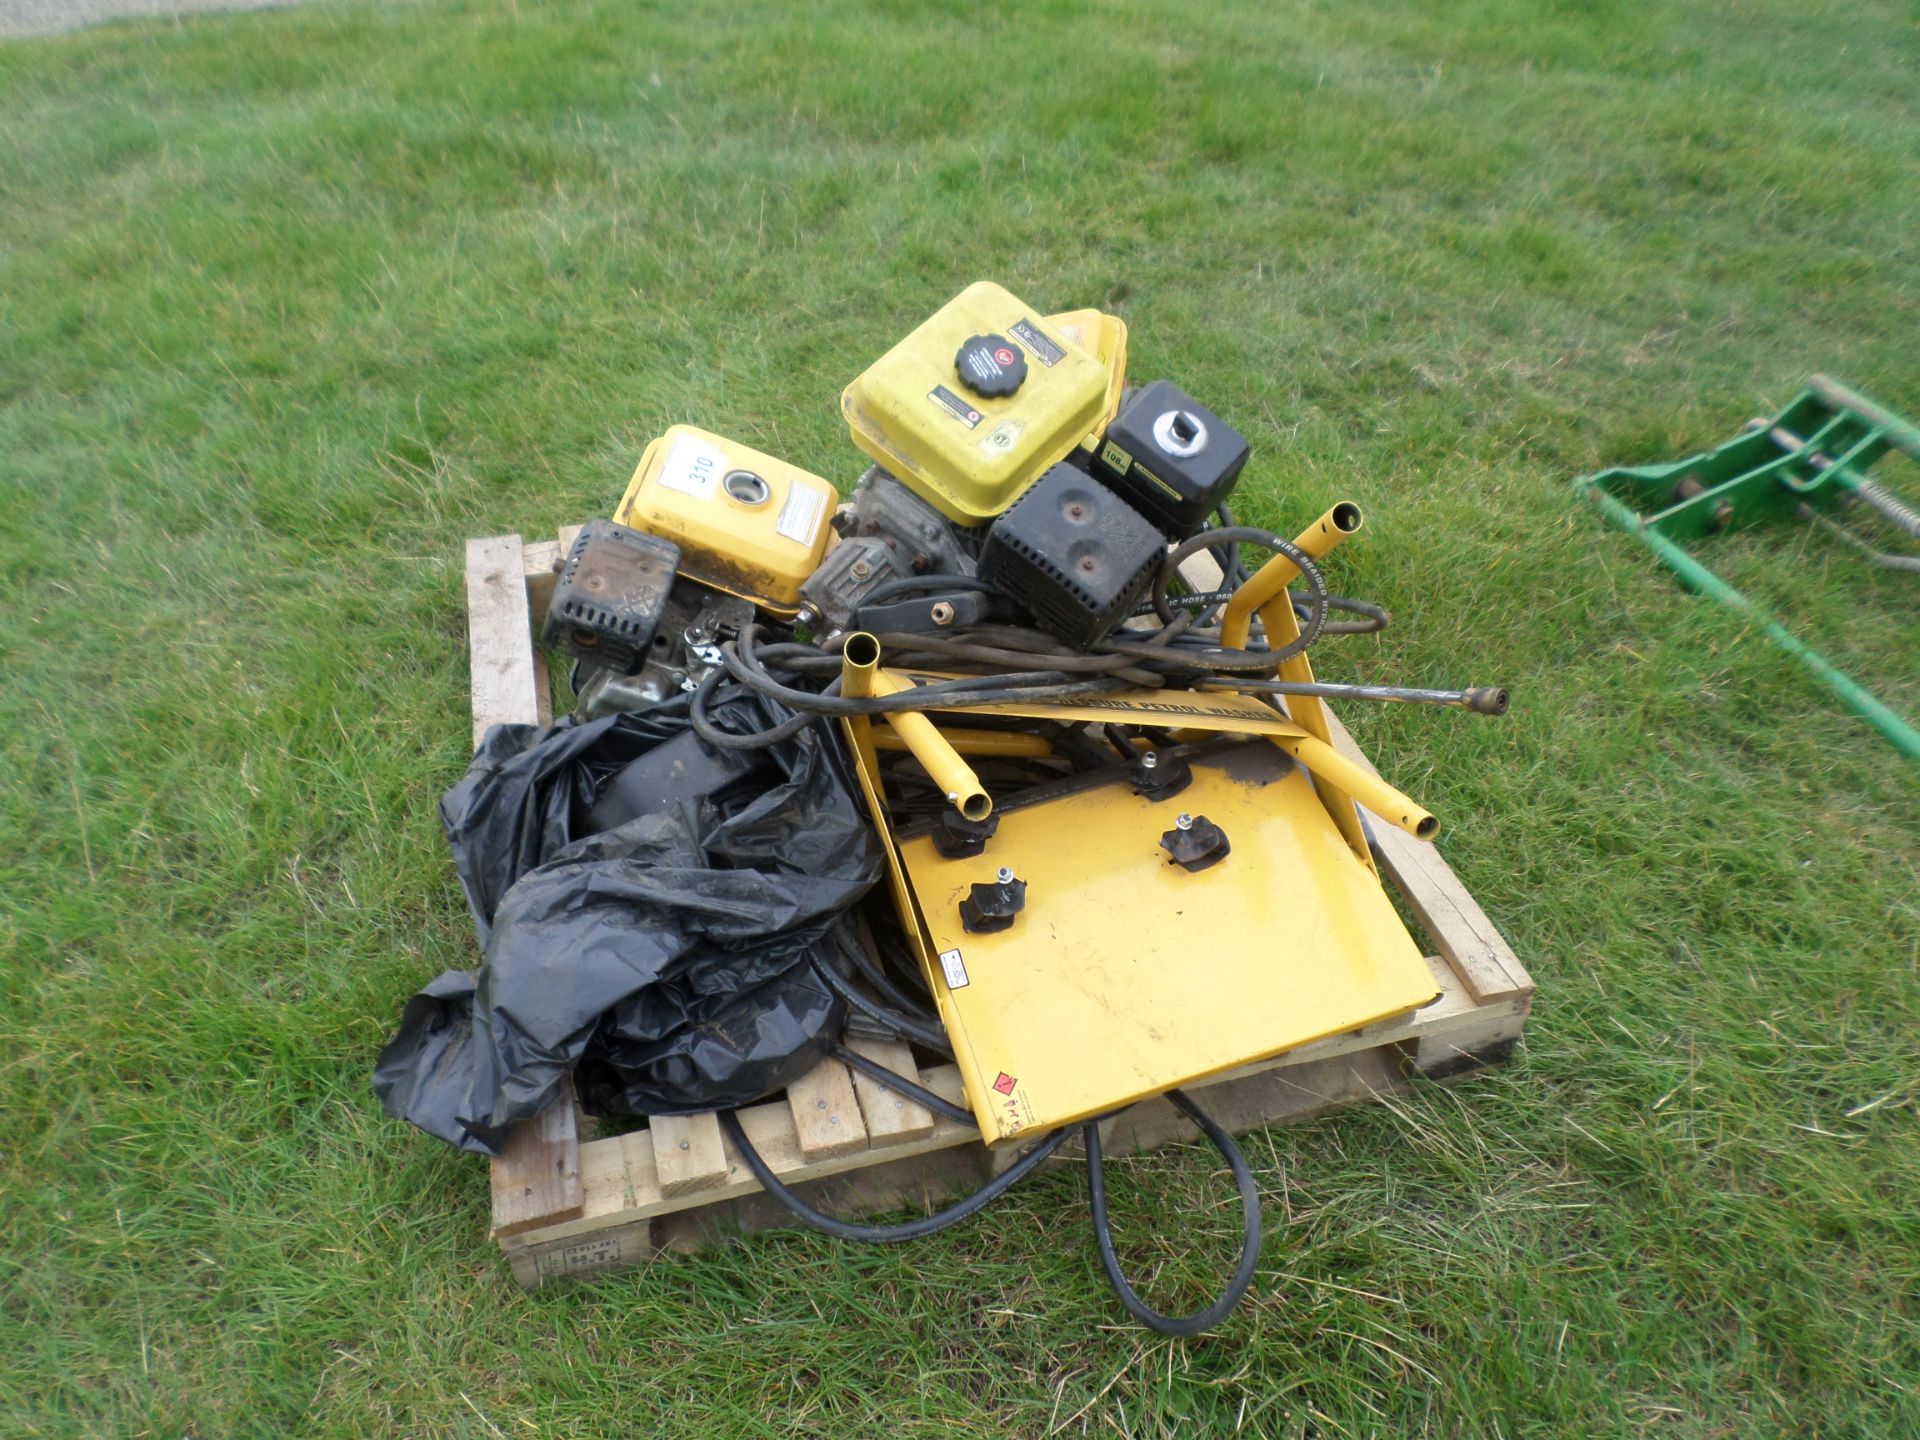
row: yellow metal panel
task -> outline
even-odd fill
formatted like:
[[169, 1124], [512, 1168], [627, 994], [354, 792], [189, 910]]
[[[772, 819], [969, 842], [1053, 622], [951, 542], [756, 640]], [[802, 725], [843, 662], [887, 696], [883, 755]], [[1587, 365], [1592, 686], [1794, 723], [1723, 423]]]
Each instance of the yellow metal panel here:
[[[1002, 815], [998, 832], [982, 856], [944, 860], [924, 836], [897, 846], [919, 914], [924, 962], [976, 1115], [990, 1144], [1055, 1127], [1420, 1006], [1437, 995], [1432, 975], [1371, 870], [1351, 851], [1299, 768], [1272, 744], [1253, 741], [1193, 761], [1194, 783], [1175, 798], [1154, 803], [1117, 784]], [[1027, 882], [1026, 905], [1009, 931], [966, 934], [957, 909], [973, 883], [991, 882], [1002, 865]], [[1205, 816], [1226, 830], [1233, 853], [1200, 874], [1174, 867], [1158, 841], [1182, 811]]]
[[1128, 330], [1123, 320], [1095, 309], [1083, 309], [1044, 317], [1066, 339], [1099, 361], [1108, 371], [1108, 387], [1103, 408], [1094, 428], [1080, 443], [1079, 449], [1091, 452], [1117, 413], [1125, 383]]
[[675, 541], [682, 549], [682, 574], [712, 587], [788, 613], [798, 610], [800, 584], [816, 570], [827, 549], [837, 494], [827, 480], [747, 446], [693, 426], [675, 425], [648, 446], [614, 515], [616, 522]]
[[[841, 403], [856, 445], [947, 517], [967, 527], [984, 524], [1002, 511], [1048, 466], [1065, 457], [1099, 422], [1109, 387], [1108, 369], [999, 285], [978, 281], [949, 302], [848, 386]], [[1014, 394], [993, 399], [975, 394], [962, 383], [954, 359], [965, 341], [982, 334], [998, 334], [1028, 359], [1028, 375]]]

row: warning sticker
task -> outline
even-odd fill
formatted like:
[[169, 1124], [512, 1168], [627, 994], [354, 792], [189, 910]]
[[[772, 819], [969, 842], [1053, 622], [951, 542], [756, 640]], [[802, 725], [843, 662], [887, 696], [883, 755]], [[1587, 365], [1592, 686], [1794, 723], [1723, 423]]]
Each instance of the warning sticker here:
[[1065, 357], [1065, 351], [1041, 331], [1032, 319], [1024, 319], [1011, 327], [1009, 333], [1021, 341], [1039, 362], [1049, 369]]
[[981, 413], [945, 386], [936, 386], [928, 395], [929, 400], [946, 410], [970, 429], [977, 427], [983, 417]]
[[694, 436], [682, 436], [676, 440], [669, 452], [657, 478], [661, 486], [703, 500], [712, 500], [720, 475], [729, 467], [724, 453], [718, 448]]
[[993, 1089], [1003, 1095], [1011, 1095], [1017, 1086], [1017, 1079], [1002, 1070], [993, 1083]]
[[778, 534], [805, 547], [811, 547], [825, 511], [825, 497], [822, 493], [802, 484], [793, 484], [776, 521], [776, 530]]
[[1018, 421], [1008, 420], [1003, 422], [979, 442], [979, 449], [989, 455], [1005, 454], [1012, 450], [1023, 432], [1023, 427]]
[[945, 979], [950, 989], [965, 988], [970, 982], [963, 962], [962, 953], [958, 948], [940, 952], [939, 957]]

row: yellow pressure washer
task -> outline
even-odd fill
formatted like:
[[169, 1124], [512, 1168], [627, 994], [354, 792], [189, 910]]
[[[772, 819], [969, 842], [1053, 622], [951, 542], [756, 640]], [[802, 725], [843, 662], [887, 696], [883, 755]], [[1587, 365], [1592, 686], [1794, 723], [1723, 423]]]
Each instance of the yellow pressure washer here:
[[[845, 1239], [906, 1240], [970, 1216], [1077, 1134], [1086, 1148], [1101, 1261], [1130, 1314], [1170, 1334], [1197, 1334], [1228, 1314], [1250, 1283], [1261, 1231], [1257, 1192], [1238, 1146], [1179, 1088], [1431, 1002], [1437, 984], [1376, 875], [1359, 806], [1425, 840], [1439, 824], [1422, 806], [1334, 750], [1324, 700], [1342, 697], [1447, 704], [1498, 715], [1507, 694], [1319, 682], [1306, 652], [1322, 636], [1378, 630], [1386, 612], [1329, 592], [1321, 564], [1364, 523], [1358, 505], [1341, 501], [1291, 539], [1236, 523], [1226, 502], [1249, 458], [1248, 444], [1230, 425], [1170, 382], [1126, 387], [1127, 328], [1096, 310], [1042, 314], [994, 284], [971, 285], [849, 385], [841, 402], [855, 445], [876, 463], [837, 511], [826, 480], [713, 433], [676, 425], [648, 447], [614, 519], [584, 533], [551, 602], [548, 639], [576, 655], [583, 716], [691, 692], [691, 724], [710, 746], [753, 749], [833, 718], [887, 858], [887, 884], [906, 967], [865, 952], [817, 969], [860, 1025], [953, 1056], [965, 1083], [964, 1109], [843, 1048], [841, 1058], [935, 1111], [976, 1123], [987, 1145], [1018, 1152], [1009, 1168], [959, 1205], [902, 1226], [859, 1225], [826, 1216], [779, 1183], [729, 1114], [721, 1124], [762, 1185], [808, 1223]], [[1098, 1123], [1134, 1102], [1165, 1093], [1226, 1156], [1242, 1196], [1241, 1261], [1216, 1302], [1188, 1317], [1154, 1312], [1123, 1275], [1107, 1227]], [[705, 703], [729, 679], [780, 703], [790, 717], [756, 735], [722, 730]], [[1221, 570], [1221, 588], [1189, 590], [1181, 567], [1207, 553]], [[1274, 552], [1248, 574], [1241, 546]]]

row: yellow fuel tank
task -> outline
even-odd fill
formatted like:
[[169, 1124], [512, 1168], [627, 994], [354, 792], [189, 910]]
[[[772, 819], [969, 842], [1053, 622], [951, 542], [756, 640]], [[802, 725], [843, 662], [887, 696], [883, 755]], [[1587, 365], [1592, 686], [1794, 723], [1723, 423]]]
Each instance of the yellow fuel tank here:
[[621, 524], [672, 540], [681, 548], [681, 573], [697, 581], [788, 615], [799, 610], [801, 584], [817, 568], [829, 544], [836, 492], [827, 480], [747, 446], [693, 426], [675, 425], [648, 446], [613, 518]]
[[841, 403], [856, 445], [947, 517], [967, 527], [986, 524], [1007, 507], [1044, 470], [1064, 457], [1098, 426], [1110, 385], [1107, 367], [999, 285], [979, 281], [955, 297], [848, 386]]
[[1080, 441], [1079, 448], [1089, 453], [1095, 450], [1107, 427], [1118, 412], [1121, 393], [1125, 385], [1128, 330], [1123, 320], [1095, 309], [1083, 309], [1046, 316], [1044, 320], [1066, 339], [1094, 357], [1106, 370], [1108, 379], [1105, 403], [1093, 429]]

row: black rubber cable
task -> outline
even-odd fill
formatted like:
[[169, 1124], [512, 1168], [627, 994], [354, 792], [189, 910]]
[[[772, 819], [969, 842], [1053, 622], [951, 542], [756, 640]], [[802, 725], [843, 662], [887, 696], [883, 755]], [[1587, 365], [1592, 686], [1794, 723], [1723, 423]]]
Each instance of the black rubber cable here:
[[875, 586], [860, 599], [862, 605], [876, 604], [903, 594], [919, 593], [934, 590], [968, 590], [990, 595], [998, 593], [976, 577], [942, 573], [929, 573], [896, 577]]
[[804, 690], [779, 682], [766, 667], [756, 648], [755, 627], [750, 626], [720, 648], [724, 661], [733, 677], [794, 710], [839, 716], [883, 714], [927, 708], [935, 702], [949, 706], [973, 702], [984, 704], [1075, 699], [1111, 690], [1122, 683], [1105, 678], [1077, 679], [1062, 672], [1039, 670], [932, 682], [901, 693], [856, 699]]
[[[854, 944], [842, 947], [860, 974], [880, 992], [881, 999], [906, 1017], [930, 1028], [938, 1028], [940, 1023], [935, 1013], [926, 1008], [926, 997], [912, 997], [892, 980], [875, 959], [868, 955], [864, 945]], [[942, 795], [941, 802], [943, 808], [947, 803]]]
[[1326, 620], [1328, 592], [1323, 574], [1315, 561], [1294, 542], [1272, 532], [1250, 527], [1237, 527], [1231, 531], [1219, 530], [1202, 531], [1168, 553], [1154, 582], [1156, 609], [1164, 624], [1171, 624], [1175, 617], [1167, 597], [1168, 586], [1177, 575], [1179, 565], [1192, 555], [1225, 538], [1248, 541], [1272, 549], [1292, 562], [1308, 585], [1310, 610], [1298, 637], [1280, 650], [1265, 652], [1274, 667], [1310, 647]]
[[814, 958], [813, 969], [831, 991], [861, 1013], [905, 1038], [943, 1054], [952, 1054], [951, 1045], [943, 1028], [924, 1024], [881, 1007], [853, 987], [830, 966]]
[[977, 1121], [971, 1112], [899, 1074], [888, 1067], [842, 1044], [835, 1047], [832, 1053], [837, 1060], [867, 1075], [878, 1083], [941, 1115], [976, 1128]]
[[785, 742], [818, 719], [817, 715], [796, 711], [786, 719], [765, 730], [754, 732], [732, 732], [720, 728], [707, 711], [712, 694], [726, 674], [724, 670], [714, 670], [696, 687], [689, 704], [689, 719], [696, 736], [706, 743], [725, 750], [743, 750], [767, 748]]
[[929, 1217], [896, 1225], [867, 1225], [844, 1221], [818, 1211], [778, 1180], [748, 1139], [735, 1112], [719, 1112], [719, 1124], [761, 1186], [794, 1215], [813, 1228], [840, 1239], [876, 1243], [901, 1243], [934, 1234], [978, 1213], [1038, 1167], [1074, 1133], [1070, 1127], [1052, 1132], [1027, 1154], [958, 1203]]
[[1258, 1189], [1243, 1154], [1230, 1135], [1177, 1088], [1166, 1092], [1168, 1099], [1200, 1128], [1201, 1132], [1224, 1156], [1233, 1172], [1243, 1207], [1243, 1239], [1240, 1259], [1225, 1289], [1209, 1307], [1185, 1316], [1167, 1316], [1147, 1305], [1125, 1276], [1116, 1253], [1106, 1203], [1103, 1158], [1097, 1122], [1082, 1126], [1096, 1244], [1104, 1271], [1121, 1302], [1135, 1319], [1164, 1334], [1186, 1337], [1198, 1335], [1218, 1324], [1236, 1307], [1250, 1287], [1258, 1264], [1262, 1227]]
[[[1391, 623], [1390, 612], [1380, 605], [1352, 597], [1328, 594], [1327, 609], [1361, 616], [1360, 620], [1345, 622], [1328, 621], [1322, 626], [1321, 635], [1379, 633]], [[1206, 612], [1230, 599], [1234, 592], [1231, 588], [1167, 596], [1167, 602], [1178, 610]], [[1136, 616], [1155, 613], [1155, 601], [1150, 597], [1139, 602], [1131, 613]], [[1292, 598], [1296, 615], [1304, 620], [1311, 608], [1306, 597], [1297, 596]]]

